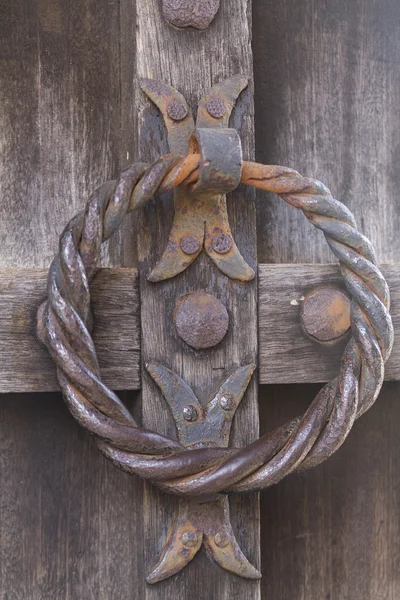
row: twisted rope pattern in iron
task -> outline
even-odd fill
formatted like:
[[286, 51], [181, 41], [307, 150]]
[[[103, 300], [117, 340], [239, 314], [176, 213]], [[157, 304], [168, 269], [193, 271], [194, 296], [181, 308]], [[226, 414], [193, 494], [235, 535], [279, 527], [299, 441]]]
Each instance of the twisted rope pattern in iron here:
[[87, 203], [86, 208], [69, 222], [60, 238], [59, 251], [50, 268], [48, 280], [48, 299], [40, 308], [38, 314], [38, 333], [56, 364], [59, 383], [71, 413], [93, 436], [101, 451], [121, 469], [148, 479], [166, 491], [182, 496], [198, 496], [206, 493], [255, 491], [276, 483], [288, 474], [318, 465], [336, 451], [345, 440], [356, 418], [362, 415], [375, 402], [383, 381], [384, 364], [391, 352], [393, 337], [387, 284], [377, 265], [373, 245], [357, 230], [353, 215], [343, 204], [332, 198], [330, 191], [318, 181], [304, 178], [291, 169], [244, 162], [242, 174], [242, 182], [278, 195], [289, 204], [301, 210], [309, 221], [323, 232], [332, 251], [339, 260], [346, 287], [352, 297], [351, 318], [352, 336], [344, 352], [338, 376], [322, 388], [303, 416], [262, 437], [245, 448], [209, 448], [185, 449], [176, 440], [139, 427], [117, 396], [101, 382], [98, 361], [90, 333], [92, 325], [89, 284], [96, 271], [102, 243], [116, 231], [127, 213], [138, 208], [157, 193], [167, 191], [180, 184], [191, 185], [198, 179], [199, 155], [184, 157], [165, 155], [150, 165], [135, 164], [122, 174], [118, 181], [108, 181], [96, 190]]

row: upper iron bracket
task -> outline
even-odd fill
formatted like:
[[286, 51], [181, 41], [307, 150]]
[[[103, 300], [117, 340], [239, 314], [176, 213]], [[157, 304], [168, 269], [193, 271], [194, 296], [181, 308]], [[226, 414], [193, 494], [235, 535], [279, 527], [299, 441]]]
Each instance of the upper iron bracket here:
[[[187, 155], [190, 140], [192, 145], [197, 145], [202, 155], [202, 164], [200, 181], [194, 189], [183, 183], [174, 192], [174, 206], [175, 212], [167, 246], [161, 258], [147, 278], [154, 282], [168, 279], [183, 271], [193, 262], [203, 249], [222, 272], [230, 278], [242, 281], [248, 281], [254, 278], [255, 272], [244, 260], [235, 242], [230, 228], [227, 211], [225, 192], [235, 188], [238, 183], [236, 163], [241, 162], [240, 140], [234, 130], [228, 130], [229, 117], [240, 92], [248, 86], [248, 80], [240, 76], [235, 76], [212, 87], [200, 101], [198, 106], [196, 126], [190, 108], [182, 94], [169, 85], [150, 79], [141, 79], [140, 84], [142, 89], [162, 113], [167, 130], [170, 152]], [[210, 180], [210, 164], [224, 180], [225, 187], [211, 189], [202, 183], [202, 178]], [[207, 129], [225, 129], [224, 135], [207, 136]], [[224, 156], [218, 145], [218, 139], [229, 148], [229, 157]]]

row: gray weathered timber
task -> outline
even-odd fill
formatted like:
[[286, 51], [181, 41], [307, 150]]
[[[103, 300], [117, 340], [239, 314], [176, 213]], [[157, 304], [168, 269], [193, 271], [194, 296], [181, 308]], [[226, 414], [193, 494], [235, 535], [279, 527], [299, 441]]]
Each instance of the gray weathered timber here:
[[[17, 0], [0, 5], [0, 269], [47, 269], [58, 247], [58, 237], [68, 220], [82, 208], [94, 188], [105, 180], [116, 176], [127, 153], [121, 142], [121, 123], [120, 8], [117, 2], [43, 0], [30, 2]], [[88, 435], [77, 427], [58, 394], [1, 395], [0, 423], [0, 599], [19, 598], [29, 600], [117, 600], [143, 598], [143, 575], [142, 545], [136, 542], [143, 537], [141, 512], [142, 492], [140, 482], [118, 471], [102, 457]], [[128, 219], [122, 232], [109, 242], [103, 253], [105, 265], [131, 266], [132, 239]], [[34, 365], [38, 358], [33, 352], [31, 359]]]
[[[360, 229], [374, 242], [380, 264], [400, 262], [399, 209], [400, 170], [398, 166], [400, 130], [400, 3], [396, 0], [297, 0], [253, 0], [253, 46], [255, 71], [256, 155], [259, 162], [287, 165], [306, 175], [320, 179], [353, 211]], [[400, 384], [386, 383], [374, 407], [357, 422], [344, 445], [334, 457], [316, 469], [288, 479], [262, 494], [262, 546], [263, 564], [262, 597], [270, 599], [325, 600], [395, 600], [400, 597], [400, 534], [398, 512], [400, 501], [400, 442], [397, 424], [400, 419]], [[259, 263], [315, 263], [332, 262], [332, 256], [322, 236], [311, 227], [300, 213], [275, 197], [260, 194], [258, 200]], [[262, 431], [268, 430], [305, 410], [319, 386], [278, 385], [263, 387], [259, 394]]]
[[[343, 290], [343, 282], [337, 265], [274, 265], [259, 265], [259, 379], [262, 384], [327, 382], [338, 374], [340, 360], [348, 335], [334, 343], [319, 343], [304, 333], [300, 321], [302, 298], [314, 289], [327, 286]], [[2, 358], [2, 367], [0, 371], [0, 393], [31, 391], [54, 391], [59, 389], [55, 373], [55, 367], [43, 345], [37, 339], [35, 328], [37, 306], [46, 295], [47, 270], [0, 270], [0, 354]], [[114, 269], [99, 269], [92, 286], [94, 321], [93, 336], [99, 359], [104, 383], [115, 390], [124, 389], [136, 390], [140, 388], [140, 329], [138, 273], [136, 269]], [[385, 369], [385, 380], [400, 380], [400, 265], [386, 265], [381, 267], [391, 290], [391, 309], [395, 330], [395, 340], [393, 350]]]
[[[400, 431], [398, 425], [400, 416], [399, 383], [386, 382], [374, 406], [355, 423], [344, 445], [323, 465], [298, 475], [291, 476], [261, 494], [262, 535], [262, 566], [265, 574], [262, 581], [262, 597], [266, 599], [327, 600], [398, 600], [400, 591], [400, 523], [399, 516], [400, 494]], [[262, 411], [261, 434], [266, 432], [296, 416], [305, 412], [321, 385], [262, 385], [261, 390]]]
[[[270, 0], [253, 0], [256, 86], [255, 95], [257, 124], [256, 131], [257, 161], [267, 164], [281, 164], [295, 169], [303, 175], [319, 179], [328, 186], [334, 196], [346, 204], [354, 214], [360, 229], [373, 242], [380, 264], [399, 262], [399, 245], [400, 212], [397, 198], [399, 186], [398, 156], [400, 85], [398, 64], [400, 52], [400, 10], [398, 0], [356, 0], [352, 2], [323, 0], [317, 2], [284, 0], [277, 5]], [[307, 222], [302, 214], [272, 195], [258, 194], [259, 220], [259, 261], [265, 263], [333, 263], [333, 257], [322, 235]]]
[[[307, 294], [320, 287], [331, 287], [345, 291], [338, 265], [284, 265], [259, 265], [259, 333], [260, 355], [260, 384], [276, 383], [313, 383], [330, 381], [338, 374], [340, 359], [350, 335], [350, 331], [335, 342], [320, 343], [309, 336], [302, 329], [300, 315], [302, 302]], [[391, 294], [391, 311], [395, 332], [395, 340], [393, 350], [385, 368], [385, 380], [400, 380], [400, 265], [384, 265], [381, 270], [388, 282]]]
[[[44, 345], [39, 342], [36, 333], [36, 318], [37, 308], [46, 296], [47, 270], [20, 270], [0, 271], [0, 354], [1, 358], [0, 381], [0, 393], [21, 392], [54, 391], [59, 389], [54, 364]], [[135, 389], [140, 388], [140, 327], [138, 281], [136, 269], [114, 269], [100, 269], [94, 279], [91, 289], [94, 324], [93, 337], [99, 360], [103, 382], [109, 387], [116, 390]]]
[[[241, 284], [233, 283], [217, 271], [210, 261], [201, 254], [187, 271], [166, 282], [150, 283], [146, 278], [160, 257], [168, 237], [172, 214], [171, 198], [153, 200], [139, 217], [138, 246], [140, 281], [142, 336], [142, 361], [157, 360], [176, 371], [192, 388], [200, 399], [207, 400], [234, 365], [247, 364], [257, 358], [257, 311], [256, 282]], [[167, 26], [156, 0], [145, 2], [137, 1], [136, 58], [137, 75], [165, 81], [182, 92], [194, 110], [203, 93], [215, 83], [239, 73], [252, 78], [251, 31], [251, 1], [237, 0], [221, 3], [221, 9], [210, 27], [201, 33], [189, 30], [179, 31]], [[172, 579], [146, 589], [146, 598], [154, 600], [168, 596], [181, 600], [195, 594], [199, 600], [214, 597], [222, 600], [234, 597], [244, 600], [259, 598], [260, 586], [258, 582], [243, 580], [224, 571], [207, 560], [203, 549], [187, 568]], [[174, 331], [172, 313], [178, 298], [199, 288], [215, 295], [227, 306], [231, 325], [226, 337], [216, 349], [196, 352], [187, 346]], [[177, 501], [146, 487], [145, 512], [145, 563], [149, 569], [160, 551], [168, 529], [173, 525], [177, 506]], [[256, 262], [254, 191], [240, 189], [228, 200], [231, 224], [238, 246], [246, 261], [254, 267]], [[134, 105], [139, 114], [136, 158], [152, 158], [167, 150], [165, 130], [158, 112], [138, 88]], [[256, 567], [259, 561], [259, 520], [257, 495], [234, 498], [231, 502], [232, 523], [243, 551]], [[143, 420], [145, 426], [172, 435], [174, 425], [165, 401], [147, 373], [142, 370]], [[258, 437], [257, 380], [255, 376], [236, 415], [231, 440], [236, 446], [245, 445]], [[240, 131], [245, 157], [252, 158], [254, 148], [252, 82], [241, 96], [234, 111], [231, 125]]]

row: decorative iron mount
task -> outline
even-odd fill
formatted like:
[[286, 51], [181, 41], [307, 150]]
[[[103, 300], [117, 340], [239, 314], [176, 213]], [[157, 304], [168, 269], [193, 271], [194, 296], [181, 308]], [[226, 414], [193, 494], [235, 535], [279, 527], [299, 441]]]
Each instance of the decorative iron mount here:
[[[101, 452], [120, 468], [143, 477], [165, 491], [192, 500], [182, 501], [177, 525], [148, 581], [156, 582], [170, 575], [188, 563], [204, 541], [213, 558], [224, 567], [245, 577], [260, 576], [240, 551], [230, 527], [227, 500], [219, 494], [255, 491], [277, 483], [287, 475], [318, 465], [335, 452], [345, 440], [355, 420], [373, 405], [381, 388], [385, 363], [392, 349], [393, 331], [389, 308], [389, 289], [377, 265], [373, 245], [357, 230], [354, 217], [320, 182], [305, 178], [289, 168], [242, 162], [240, 144], [237, 133], [226, 128], [233, 103], [246, 82], [239, 77], [215, 86], [199, 105], [196, 133], [188, 106], [180, 94], [165, 84], [144, 80], [141, 85], [163, 113], [173, 154], [161, 157], [152, 164], [134, 164], [116, 181], [105, 182], [89, 199], [85, 209], [71, 220], [60, 237], [60, 250], [49, 269], [48, 299], [38, 310], [38, 333], [56, 363], [58, 380], [71, 414], [92, 434]], [[309, 221], [323, 232], [332, 251], [339, 260], [346, 288], [352, 298], [351, 315], [352, 336], [344, 351], [338, 376], [321, 390], [304, 415], [267, 434], [245, 448], [228, 448], [230, 424], [252, 374], [253, 365], [242, 366], [230, 375], [203, 411], [192, 391], [180, 377], [159, 364], [149, 364], [147, 369], [160, 386], [172, 411], [178, 431], [178, 440], [140, 428], [118, 397], [102, 383], [94, 345], [91, 336], [90, 282], [96, 272], [102, 243], [117, 230], [126, 214], [142, 206], [155, 195], [175, 188], [175, 218], [166, 250], [150, 277], [154, 282], [173, 276], [190, 266], [203, 247], [223, 273], [246, 282], [255, 275], [241, 256], [233, 240], [226, 215], [225, 192], [232, 190], [240, 181], [276, 194], [289, 204], [301, 210]], [[191, 139], [188, 155], [186, 143]]]
[[196, 125], [197, 129], [194, 138], [195, 125], [191, 111], [184, 97], [172, 87], [162, 83], [143, 78], [140, 83], [143, 90], [161, 111], [168, 133], [168, 142], [170, 151], [177, 154], [185, 155], [188, 150], [189, 140], [193, 140], [189, 152], [201, 152], [202, 169], [198, 181], [191, 188], [188, 194], [188, 185], [181, 185], [174, 189], [174, 201], [175, 215], [167, 246], [162, 257], [149, 276], [149, 280], [155, 282], [173, 277], [187, 268], [197, 257], [203, 249], [220, 270], [229, 277], [243, 281], [248, 281], [254, 278], [255, 274], [252, 268], [245, 262], [236, 245], [229, 225], [226, 202], [226, 193], [234, 190], [240, 182], [242, 159], [240, 140], [235, 130], [227, 129], [230, 115], [237, 98], [241, 92], [248, 84], [247, 79], [237, 76], [214, 86], [199, 102]]

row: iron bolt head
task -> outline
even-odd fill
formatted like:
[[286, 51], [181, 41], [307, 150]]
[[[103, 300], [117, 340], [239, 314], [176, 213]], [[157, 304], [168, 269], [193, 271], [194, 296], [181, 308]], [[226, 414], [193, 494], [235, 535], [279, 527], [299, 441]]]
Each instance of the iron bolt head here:
[[217, 533], [214, 538], [215, 543], [218, 547], [222, 548], [226, 547], [229, 543], [229, 538], [227, 534], [223, 531]]
[[227, 110], [226, 106], [222, 100], [216, 97], [211, 97], [206, 104], [206, 108], [210, 116], [218, 119], [223, 117]]
[[301, 320], [303, 327], [307, 334], [320, 342], [326, 342], [333, 341], [343, 336], [350, 327], [350, 315], [351, 303], [348, 297], [338, 289], [326, 287], [321, 287], [308, 294], [304, 300], [301, 312]]
[[223, 394], [221, 398], [220, 399], [220, 406], [221, 406], [223, 410], [228, 411], [233, 409], [235, 405], [235, 401], [233, 396], [230, 394]]
[[231, 236], [227, 234], [222, 233], [214, 236], [212, 243], [212, 248], [213, 246], [214, 251], [220, 254], [224, 254], [228, 252], [231, 248], [233, 243]]
[[189, 255], [194, 254], [198, 252], [200, 248], [200, 241], [196, 237], [192, 235], [188, 235], [188, 236], [183, 237], [180, 242], [180, 246], [182, 250], [184, 253]]
[[191, 405], [189, 405], [183, 408], [183, 416], [186, 421], [192, 422], [197, 420], [198, 416], [198, 415], [197, 411], [195, 407]]
[[188, 547], [193, 547], [197, 545], [198, 541], [198, 537], [196, 533], [197, 532], [189, 531], [185, 531], [182, 535], [181, 539], [182, 539], [183, 544]]
[[176, 100], [171, 100], [167, 107], [167, 113], [170, 118], [175, 121], [181, 121], [187, 116], [188, 112], [187, 107], [183, 103]]
[[177, 304], [174, 311], [174, 319], [177, 332], [180, 338], [184, 340], [190, 346], [198, 350], [212, 347], [221, 342], [227, 332], [229, 324], [229, 317], [226, 308], [216, 297], [201, 291], [197, 291], [189, 294], [180, 299]]

